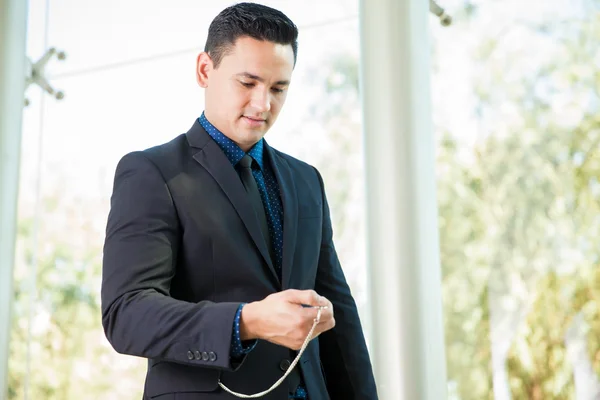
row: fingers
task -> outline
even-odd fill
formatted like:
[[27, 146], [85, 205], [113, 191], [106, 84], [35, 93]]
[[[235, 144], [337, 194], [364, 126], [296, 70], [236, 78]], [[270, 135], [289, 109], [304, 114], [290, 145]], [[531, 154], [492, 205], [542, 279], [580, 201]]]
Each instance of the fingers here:
[[[326, 306], [326, 308], [322, 308], [321, 310], [319, 322], [322, 323], [327, 321], [333, 318], [333, 308], [329, 306]], [[319, 309], [318, 308], [314, 308], [310, 310], [314, 312], [314, 318], [316, 318], [318, 314]]]
[[270, 295], [263, 300], [271, 311], [263, 313], [262, 332], [261, 339], [296, 350], [300, 349], [313, 326], [317, 315], [321, 315], [312, 335], [312, 339], [331, 329], [335, 326], [334, 312], [332, 303], [324, 297], [320, 296], [313, 290], [300, 290], [290, 289], [285, 291]]
[[327, 308], [323, 309], [321, 314], [320, 323], [325, 324], [326, 324], [332, 321], [334, 325], [335, 323], [333, 304], [332, 306], [330, 302]]
[[312, 325], [319, 315], [318, 325], [315, 330], [315, 335], [322, 333], [335, 327], [335, 323], [334, 312], [332, 304], [328, 301], [326, 301], [328, 305], [321, 309], [320, 316], [319, 313], [319, 308], [305, 308], [301, 309], [306, 322]]
[[286, 291], [286, 300], [291, 303], [299, 304], [303, 307], [300, 311], [303, 318], [310, 319], [312, 322], [317, 316], [319, 311], [317, 307], [324, 307], [321, 311], [320, 322], [326, 322], [333, 318], [333, 304], [326, 298], [319, 295], [313, 290], [300, 290], [290, 289]]

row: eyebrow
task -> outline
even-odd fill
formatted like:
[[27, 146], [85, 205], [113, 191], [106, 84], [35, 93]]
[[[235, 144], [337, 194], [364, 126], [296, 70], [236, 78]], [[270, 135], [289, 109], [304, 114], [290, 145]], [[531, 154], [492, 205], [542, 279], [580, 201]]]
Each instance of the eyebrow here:
[[[236, 76], [241, 77], [245, 77], [259, 82], [264, 83], [264, 79], [256, 75], [246, 72], [242, 72], [244, 73], [240, 73], [236, 74]], [[279, 85], [289, 85], [291, 81], [285, 80], [280, 80], [282, 81], [278, 81], [274, 84]]]

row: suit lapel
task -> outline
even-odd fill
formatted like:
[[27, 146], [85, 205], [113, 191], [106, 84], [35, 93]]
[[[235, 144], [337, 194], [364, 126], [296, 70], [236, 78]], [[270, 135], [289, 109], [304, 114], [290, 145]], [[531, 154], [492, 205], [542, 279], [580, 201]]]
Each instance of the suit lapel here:
[[193, 155], [194, 160], [203, 166], [212, 176], [219, 185], [230, 201], [240, 217], [261, 254], [265, 260], [272, 274], [277, 282], [279, 281], [278, 277], [269, 254], [267, 246], [261, 232], [258, 219], [250, 203], [246, 199], [246, 193], [238, 175], [225, 155], [215, 142], [214, 142], [197, 121], [187, 134], [188, 142], [192, 147], [201, 149]]
[[265, 150], [270, 157], [276, 179], [278, 183], [283, 205], [283, 244], [282, 267], [282, 286], [284, 290], [289, 288], [292, 270], [293, 258], [296, 246], [298, 217], [298, 206], [296, 189], [291, 170], [287, 161], [265, 143]]

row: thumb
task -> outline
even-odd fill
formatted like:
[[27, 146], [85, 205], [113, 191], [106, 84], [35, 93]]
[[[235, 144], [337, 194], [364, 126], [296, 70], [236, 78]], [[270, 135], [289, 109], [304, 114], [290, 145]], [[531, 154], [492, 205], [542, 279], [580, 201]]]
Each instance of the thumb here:
[[317, 306], [321, 305], [321, 297], [313, 290], [299, 290], [289, 289], [287, 295], [288, 295], [287, 300], [291, 303], [307, 306]]

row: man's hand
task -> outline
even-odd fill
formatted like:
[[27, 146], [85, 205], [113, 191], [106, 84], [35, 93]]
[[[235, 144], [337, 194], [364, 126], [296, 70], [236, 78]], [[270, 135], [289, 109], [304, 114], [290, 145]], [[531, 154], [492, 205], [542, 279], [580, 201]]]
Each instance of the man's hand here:
[[240, 325], [241, 340], [261, 339], [296, 350], [301, 348], [317, 316], [318, 308], [311, 307], [326, 306], [321, 312], [320, 321], [313, 333], [313, 338], [335, 326], [333, 307], [330, 301], [311, 290], [298, 290], [290, 289], [285, 291], [272, 294], [262, 300], [245, 305], [242, 311]]

